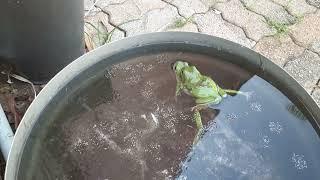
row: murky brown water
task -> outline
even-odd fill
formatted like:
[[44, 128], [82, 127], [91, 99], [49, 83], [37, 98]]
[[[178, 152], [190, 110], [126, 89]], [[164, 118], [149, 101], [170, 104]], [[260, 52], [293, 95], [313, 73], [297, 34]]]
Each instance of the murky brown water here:
[[[190, 150], [195, 133], [195, 125], [192, 121], [190, 109], [194, 104], [192, 99], [186, 95], [181, 95], [176, 102], [174, 97], [176, 82], [174, 74], [171, 69], [171, 64], [178, 58], [195, 64], [202, 72], [211, 76], [222, 86], [226, 88], [233, 88], [237, 87], [251, 77], [249, 73], [233, 65], [218, 61], [214, 61], [210, 58], [205, 56], [183, 53], [167, 53], [141, 57], [109, 67], [104, 76], [99, 78], [92, 83], [90, 88], [71, 99], [52, 126], [53, 130], [47, 134], [45, 146], [40, 151], [38, 156], [44, 156], [40, 159], [46, 159], [42, 164], [48, 173], [47, 175], [34, 175], [33, 179], [49, 178], [82, 179], [162, 179], [174, 177], [180, 169], [181, 163], [186, 157]], [[214, 118], [218, 111], [210, 110], [203, 112], [204, 122]], [[75, 115], [69, 112], [78, 112]]]

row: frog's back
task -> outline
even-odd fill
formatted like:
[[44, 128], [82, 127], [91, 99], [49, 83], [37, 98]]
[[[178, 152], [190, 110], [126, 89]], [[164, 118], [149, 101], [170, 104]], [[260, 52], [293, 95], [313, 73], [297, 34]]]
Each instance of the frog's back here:
[[184, 67], [181, 71], [182, 74], [181, 75], [183, 82], [186, 85], [194, 86], [197, 85], [201, 80], [201, 76], [202, 76], [195, 66], [187, 66], [189, 67]]

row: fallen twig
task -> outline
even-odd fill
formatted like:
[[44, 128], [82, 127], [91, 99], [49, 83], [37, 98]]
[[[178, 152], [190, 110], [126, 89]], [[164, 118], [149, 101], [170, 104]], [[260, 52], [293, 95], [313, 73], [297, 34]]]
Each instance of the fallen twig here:
[[12, 113], [14, 117], [14, 122], [16, 130], [21, 120], [21, 116], [20, 115], [17, 111], [16, 108], [16, 104], [14, 96], [10, 95], [8, 95], [7, 98], [7, 100], [10, 112]]

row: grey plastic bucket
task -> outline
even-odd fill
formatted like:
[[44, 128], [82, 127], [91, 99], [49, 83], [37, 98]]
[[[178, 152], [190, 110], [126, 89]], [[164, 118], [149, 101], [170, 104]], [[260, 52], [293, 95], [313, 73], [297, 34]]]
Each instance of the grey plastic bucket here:
[[306, 113], [305, 115], [309, 120], [315, 129], [319, 134], [320, 112], [319, 107], [306, 91], [290, 76], [282, 69], [264, 57], [253, 51], [247, 48], [223, 39], [206, 35], [194, 33], [178, 32], [168, 32], [164, 33], [156, 33], [148, 34], [132, 37], [119, 41], [105, 45], [82, 56], [70, 64], [57, 74], [46, 86], [40, 93], [27, 111], [15, 135], [9, 156], [6, 169], [5, 180], [22, 179], [27, 174], [24, 159], [32, 159], [27, 149], [32, 149], [30, 142], [34, 141], [40, 137], [34, 135], [37, 130], [45, 131], [46, 117], [50, 117], [58, 103], [70, 93], [72, 93], [75, 87], [80, 83], [84, 83], [98, 72], [113, 64], [118, 62], [122, 59], [145, 53], [153, 53], [167, 51], [190, 52], [194, 52], [211, 56], [218, 56], [229, 62], [240, 66], [258, 75], [269, 82], [287, 96], [295, 97], [291, 99], [293, 103]]

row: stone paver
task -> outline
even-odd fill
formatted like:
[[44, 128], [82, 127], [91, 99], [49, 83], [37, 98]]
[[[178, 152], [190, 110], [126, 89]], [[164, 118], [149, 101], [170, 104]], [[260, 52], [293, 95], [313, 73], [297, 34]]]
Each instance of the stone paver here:
[[294, 25], [291, 29], [290, 33], [298, 43], [306, 47], [313, 43], [313, 42], [320, 41], [320, 11], [316, 12], [318, 13], [308, 15], [304, 18], [302, 22], [299, 23]]
[[198, 29], [196, 25], [190, 22], [181, 27], [176, 27], [168, 28], [167, 31], [176, 31], [191, 32], [198, 32]]
[[85, 0], [84, 3], [84, 10], [86, 11], [90, 9], [94, 4], [94, 0]]
[[317, 82], [320, 76], [320, 57], [316, 54], [310, 51], [306, 50], [301, 56], [299, 56], [291, 61], [287, 63], [287, 64], [284, 69], [291, 75], [301, 84], [306, 88], [309, 93]]
[[320, 0], [307, 0], [307, 1], [309, 4], [318, 8], [320, 8]]
[[217, 9], [222, 12], [223, 17], [230, 22], [231, 22], [240, 26], [246, 31], [248, 36], [252, 39], [256, 41], [257, 41], [262, 37], [268, 35], [274, 34], [275, 32], [266, 24], [265, 19], [261, 16], [248, 10], [243, 6], [239, 0], [230, 0], [229, 2], [225, 3], [219, 3], [214, 7]]
[[316, 40], [312, 42], [309, 47], [310, 47], [310, 49], [314, 52], [319, 54], [320, 56], [320, 39], [319, 41], [317, 40]]
[[137, 6], [140, 10], [141, 13], [144, 14], [153, 9], [160, 9], [166, 7], [168, 4], [160, 0], [133, 0], [133, 1]]
[[215, 5], [217, 3], [223, 3], [228, 1], [230, 0], [201, 0], [201, 2], [203, 2], [206, 6], [211, 7]]
[[254, 50], [260, 53], [271, 60], [278, 65], [282, 67], [285, 63], [287, 61], [291, 58], [299, 56], [304, 50], [305, 49], [295, 44], [294, 43], [288, 35], [284, 35], [286, 36], [281, 36], [277, 38], [273, 37], [266, 37], [260, 40], [255, 46]]
[[315, 100], [319, 107], [320, 105], [320, 89], [318, 89], [314, 91], [312, 95], [313, 99]]
[[272, 2], [273, 1], [267, 0], [241, 0], [248, 9], [262, 15], [272, 21], [281, 23], [288, 24], [293, 23], [295, 20], [295, 18], [291, 15], [281, 6]]
[[210, 6], [206, 6], [201, 0], [171, 0], [170, 2], [176, 6], [177, 6], [181, 15], [187, 18], [191, 16], [195, 13], [203, 13], [207, 11], [208, 11], [209, 7]]
[[136, 35], [144, 33], [153, 32], [164, 31], [168, 29], [174, 22], [176, 20], [180, 17], [181, 18], [178, 14], [176, 9], [172, 6], [167, 6], [164, 8], [158, 9], [154, 9], [150, 11], [149, 10], [146, 14], [145, 13], [141, 19], [135, 20], [121, 25], [119, 26], [125, 30], [126, 30], [128, 36]]
[[316, 11], [317, 9], [313, 6], [309, 5], [305, 0], [272, 0], [275, 2], [281, 5], [286, 8], [292, 14], [296, 16], [301, 16], [307, 13], [312, 13]]
[[153, 32], [162, 31], [168, 28], [174, 21], [180, 17], [177, 12], [177, 11], [174, 7], [170, 6], [166, 6], [165, 8], [159, 9], [155, 9], [147, 13], [143, 18], [143, 22], [145, 26], [143, 30], [145, 32]]
[[132, 36], [141, 34], [145, 33], [145, 26], [143, 22], [143, 20], [139, 19], [137, 20], [131, 21], [123, 24], [118, 27], [120, 27], [126, 31], [127, 36]]
[[[93, 49], [101, 45], [101, 37], [114, 30], [111, 37], [111, 41], [122, 39], [124, 35], [131, 36], [150, 32], [167, 31], [180, 31], [199, 32], [227, 39], [253, 49], [270, 59], [278, 65], [281, 66], [293, 76], [307, 89], [309, 93], [313, 92], [312, 96], [319, 101], [320, 97], [320, 90], [311, 91], [320, 77], [320, 0], [85, 0], [85, 21], [88, 21], [98, 27], [99, 21], [103, 22], [104, 26], [99, 25], [100, 35], [95, 28], [86, 25], [85, 29], [86, 33], [86, 42], [92, 39]], [[176, 20], [182, 19], [192, 17], [187, 23], [182, 23]], [[288, 32], [280, 32], [281, 29], [288, 29]], [[272, 28], [272, 24], [277, 25]]]
[[104, 10], [109, 12], [111, 14], [111, 18], [112, 22], [118, 25], [125, 22], [130, 21], [141, 18], [141, 12], [137, 5], [131, 0], [128, 0], [121, 4], [111, 5], [109, 5], [104, 7], [98, 6], [100, 7]]
[[108, 38], [108, 34], [110, 34], [109, 40], [110, 42], [124, 38], [124, 33], [119, 30], [108, 23], [108, 19], [107, 15], [102, 12], [98, 12], [93, 16], [89, 16], [85, 17], [85, 24], [84, 29], [85, 33], [85, 37], [87, 41], [91, 41], [92, 45], [92, 49], [100, 46], [107, 42]]
[[90, 1], [94, 1], [97, 6], [102, 7], [107, 7], [109, 5], [118, 5], [116, 4], [120, 5], [125, 2], [129, 0], [92, 0]]
[[226, 39], [240, 44], [247, 47], [251, 47], [255, 44], [249, 40], [245, 35], [242, 29], [223, 20], [221, 16], [222, 15], [217, 14], [213, 11], [210, 11], [205, 14], [197, 15], [194, 16], [194, 21], [198, 24], [199, 28], [202, 33], [208, 34]]

